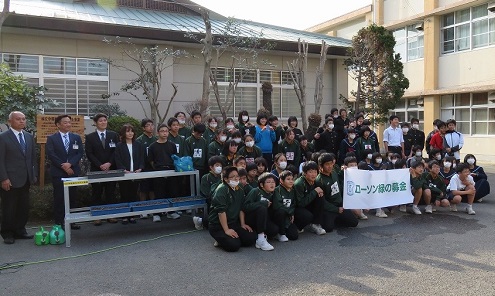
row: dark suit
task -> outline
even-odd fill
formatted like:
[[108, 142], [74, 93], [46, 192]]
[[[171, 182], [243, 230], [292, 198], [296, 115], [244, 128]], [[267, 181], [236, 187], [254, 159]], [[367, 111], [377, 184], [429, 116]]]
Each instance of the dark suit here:
[[[130, 152], [126, 143], [122, 142], [118, 143], [115, 152], [115, 160], [117, 169], [124, 169], [130, 172], [131, 168], [131, 163]], [[124, 181], [120, 181], [119, 184], [120, 195], [123, 202], [132, 202], [137, 200], [137, 196], [138, 182], [131, 180]], [[139, 170], [139, 169], [143, 170], [145, 166], [145, 161], [144, 163], [145, 155], [145, 148], [140, 142], [134, 141], [132, 145], [132, 149], [133, 171]]]
[[1, 204], [2, 210], [1, 234], [3, 238], [10, 237], [21, 236], [27, 233], [25, 227], [28, 220], [29, 208], [29, 186], [37, 181], [37, 170], [35, 162], [36, 158], [35, 151], [35, 143], [32, 135], [26, 132], [22, 131], [23, 136], [26, 144], [26, 152], [23, 153], [21, 146], [16, 136], [13, 131], [10, 129], [0, 134], [0, 182], [9, 179], [12, 185], [9, 191], [0, 189]]
[[[82, 141], [79, 135], [71, 133], [68, 134], [69, 142], [69, 146], [68, 153], [65, 149], [65, 146], [61, 134], [58, 132], [47, 137], [46, 150], [47, 157], [50, 161], [50, 174], [52, 178], [52, 183], [54, 191], [54, 216], [55, 224], [64, 225], [65, 210], [64, 205], [64, 191], [62, 178], [76, 177], [80, 175], [80, 165], [79, 163], [84, 153]], [[73, 202], [76, 197], [77, 187], [69, 187], [70, 203], [73, 208]], [[62, 163], [70, 163], [74, 174], [70, 176], [62, 169]]]
[[[101, 165], [108, 162], [112, 164], [109, 169], [115, 169], [115, 161], [114, 154], [116, 145], [119, 141], [118, 138], [118, 134], [110, 130], [106, 130], [105, 147], [103, 147], [100, 137], [97, 131], [86, 135], [85, 151], [90, 163], [90, 171], [101, 171], [100, 166]], [[106, 203], [115, 203], [115, 192], [116, 182], [106, 182], [102, 183], [92, 183], [92, 196], [94, 204], [97, 205], [102, 204], [102, 196], [104, 190], [105, 192], [105, 199]], [[114, 147], [110, 147], [113, 143]]]

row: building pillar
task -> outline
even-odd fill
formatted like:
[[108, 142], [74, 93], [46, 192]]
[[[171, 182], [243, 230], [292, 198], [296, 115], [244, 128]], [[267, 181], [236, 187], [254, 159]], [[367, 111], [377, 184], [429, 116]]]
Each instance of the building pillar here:
[[[440, 31], [441, 21], [440, 16], [429, 16], [424, 21], [424, 71], [424, 93], [430, 93], [438, 88], [439, 65], [440, 39]], [[428, 132], [434, 120], [440, 117], [440, 96], [436, 95], [427, 95], [423, 98], [424, 102], [424, 118], [425, 132]], [[438, 7], [438, 0], [433, 0], [429, 1], [425, 1], [425, 13], [426, 13]]]
[[379, 26], [383, 26], [384, 24], [384, 0], [373, 0], [372, 3], [372, 12], [374, 15], [374, 20], [375, 24]]

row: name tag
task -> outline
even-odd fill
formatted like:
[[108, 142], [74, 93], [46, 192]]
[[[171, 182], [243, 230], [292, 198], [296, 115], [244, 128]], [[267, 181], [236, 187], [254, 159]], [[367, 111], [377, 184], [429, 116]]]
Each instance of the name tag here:
[[290, 161], [293, 161], [294, 159], [294, 152], [286, 152], [286, 159]]
[[283, 205], [288, 208], [291, 206], [291, 201], [292, 203], [291, 199], [288, 199], [284, 198], [283, 201]]
[[246, 158], [246, 162], [249, 163], [254, 163], [254, 158]]
[[180, 153], [180, 144], [175, 144], [176, 146], [177, 153]]
[[116, 146], [116, 145], [112, 140], [109, 144], [110, 149], [111, 148], [115, 148]]
[[338, 183], [336, 182], [332, 185], [331, 186], [331, 195], [337, 194], [339, 191]]
[[194, 149], [193, 158], [201, 158], [202, 156], [202, 149], [196, 148], [198, 149]]
[[72, 147], [73, 150], [78, 150], [79, 148], [78, 144], [76, 143], [74, 143]]
[[369, 149], [371, 149], [371, 145], [369, 145], [365, 144], [364, 147], [366, 150]]

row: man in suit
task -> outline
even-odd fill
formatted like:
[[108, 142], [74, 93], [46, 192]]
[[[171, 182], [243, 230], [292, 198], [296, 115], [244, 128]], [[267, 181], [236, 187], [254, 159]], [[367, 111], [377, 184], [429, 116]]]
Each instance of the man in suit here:
[[[108, 120], [107, 122], [108, 116], [101, 113], [99, 113], [94, 116], [93, 120], [96, 126], [96, 131], [87, 135], [86, 136], [85, 151], [90, 163], [90, 171], [107, 171], [115, 168], [115, 157], [114, 157], [116, 145], [119, 141], [118, 134], [112, 131], [107, 130]], [[94, 204], [97, 205], [103, 204], [102, 198], [103, 190], [105, 193], [105, 199], [106, 203], [115, 203], [115, 194], [116, 182], [105, 182], [101, 183], [92, 183], [92, 196]], [[97, 220], [93, 224], [100, 227], [101, 221]], [[116, 223], [117, 219], [108, 219], [108, 222], [112, 223]]]
[[[64, 190], [62, 178], [76, 177], [80, 175], [80, 161], [83, 155], [83, 144], [80, 136], [70, 132], [71, 128], [71, 117], [68, 115], [58, 115], [55, 120], [55, 124], [59, 131], [48, 137], [46, 145], [46, 152], [47, 156], [50, 161], [50, 174], [52, 178], [52, 182], [54, 193], [54, 219], [56, 224], [64, 226], [65, 209], [64, 204]], [[76, 197], [77, 191], [77, 187], [69, 187], [70, 204], [73, 208], [73, 202]], [[70, 229], [79, 229], [80, 225], [72, 224]]]
[[28, 220], [29, 208], [29, 191], [30, 185], [36, 182], [37, 178], [35, 161], [36, 157], [35, 152], [35, 145], [33, 136], [23, 130], [26, 125], [26, 118], [24, 114], [18, 111], [14, 111], [9, 114], [8, 121], [10, 128], [0, 134], [0, 175], [1, 187], [0, 192], [2, 216], [1, 227], [1, 234], [6, 244], [13, 244], [16, 239], [30, 239], [34, 237], [28, 234], [25, 227]]

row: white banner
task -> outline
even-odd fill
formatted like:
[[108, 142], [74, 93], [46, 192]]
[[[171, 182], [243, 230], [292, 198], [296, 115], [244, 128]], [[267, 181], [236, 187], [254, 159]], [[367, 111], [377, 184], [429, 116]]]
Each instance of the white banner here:
[[412, 203], [414, 198], [411, 192], [409, 169], [383, 170], [372, 171], [353, 169], [346, 169], [344, 172], [343, 205], [344, 209], [373, 209], [397, 205]]

